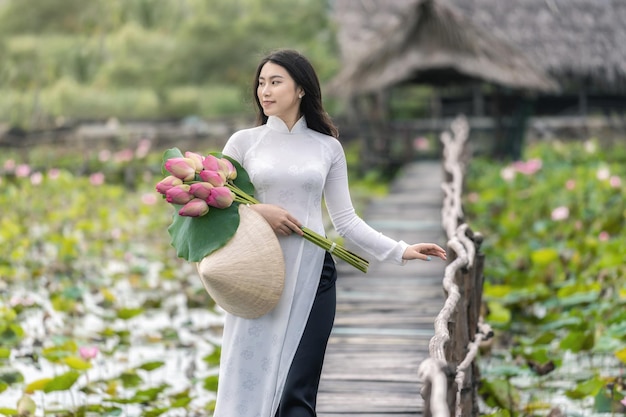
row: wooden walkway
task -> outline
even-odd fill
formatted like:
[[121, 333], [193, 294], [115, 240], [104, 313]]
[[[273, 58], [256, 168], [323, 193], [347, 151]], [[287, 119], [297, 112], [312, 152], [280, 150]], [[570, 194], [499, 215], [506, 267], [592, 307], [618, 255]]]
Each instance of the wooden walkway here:
[[[413, 261], [403, 266], [371, 262], [369, 272], [365, 274], [355, 271], [348, 265], [339, 265], [337, 313], [334, 329], [330, 339], [319, 391], [317, 411], [319, 417], [374, 416], [418, 416], [423, 414], [423, 401], [420, 394], [421, 385], [417, 376], [418, 367], [422, 360], [428, 357], [428, 345], [434, 331], [433, 323], [444, 302], [442, 280], [446, 262], [435, 259], [429, 262]], [[442, 184], [443, 174], [440, 161], [420, 161], [405, 167], [393, 185], [390, 194], [382, 199], [374, 201], [362, 215], [365, 220], [376, 229], [395, 239], [402, 239], [408, 243], [435, 242], [445, 248], [446, 240], [441, 224]]]

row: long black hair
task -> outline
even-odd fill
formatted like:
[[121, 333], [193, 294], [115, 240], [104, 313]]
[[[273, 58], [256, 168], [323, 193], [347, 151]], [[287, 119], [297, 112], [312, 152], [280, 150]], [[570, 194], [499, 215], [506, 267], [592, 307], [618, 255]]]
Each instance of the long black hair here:
[[259, 78], [262, 67], [268, 62], [279, 65], [285, 69], [293, 79], [297, 85], [303, 89], [304, 93], [300, 103], [300, 111], [304, 116], [308, 127], [321, 133], [338, 138], [338, 130], [323, 107], [319, 80], [315, 71], [308, 59], [295, 50], [285, 49], [280, 49], [271, 53], [261, 60], [255, 74], [253, 94], [257, 108], [257, 124], [261, 125], [266, 123], [268, 118], [264, 113], [257, 94], [259, 83]]

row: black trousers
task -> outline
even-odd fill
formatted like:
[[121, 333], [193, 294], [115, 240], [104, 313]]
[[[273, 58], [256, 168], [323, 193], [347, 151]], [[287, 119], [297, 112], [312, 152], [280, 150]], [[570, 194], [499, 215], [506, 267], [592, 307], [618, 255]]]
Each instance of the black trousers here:
[[275, 417], [316, 417], [316, 399], [327, 343], [333, 326], [336, 309], [336, 289], [335, 284], [337, 275], [334, 262], [330, 254], [326, 252], [324, 263], [316, 296], [301, 340], [298, 347], [287, 377], [284, 391]]

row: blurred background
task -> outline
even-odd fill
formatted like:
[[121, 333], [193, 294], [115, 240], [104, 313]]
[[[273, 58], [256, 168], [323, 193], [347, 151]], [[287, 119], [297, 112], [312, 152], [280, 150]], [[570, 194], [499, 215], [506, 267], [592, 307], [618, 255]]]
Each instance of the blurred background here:
[[[219, 150], [235, 130], [253, 125], [252, 78], [259, 59], [274, 48], [297, 48], [313, 62], [322, 83], [326, 108], [338, 125], [347, 154], [355, 202], [359, 210], [372, 196], [388, 192], [388, 184], [406, 164], [441, 157], [440, 133], [461, 113], [471, 125], [466, 201], [468, 220], [486, 235], [486, 296], [491, 320], [505, 332], [503, 361], [516, 367], [497, 371], [485, 381], [488, 406], [517, 412], [532, 403], [533, 393], [516, 402], [495, 388], [524, 373], [528, 363], [561, 365], [571, 359], [562, 352], [595, 354], [604, 369], [623, 370], [626, 335], [624, 263], [626, 94], [626, 3], [620, 0], [262, 0], [0, 0], [0, 414], [73, 415], [204, 415], [212, 409], [216, 380], [221, 314], [213, 309], [191, 266], [175, 258], [166, 231], [172, 212], [153, 189], [161, 177], [161, 153], [172, 146], [201, 153]], [[584, 388], [572, 377], [567, 397], [588, 412], [622, 411], [623, 377], [603, 374], [594, 364], [580, 378], [596, 383]], [[545, 324], [540, 340], [528, 341], [528, 331]], [[554, 317], [565, 319], [560, 325], [545, 322]], [[612, 395], [604, 395], [610, 379]]]

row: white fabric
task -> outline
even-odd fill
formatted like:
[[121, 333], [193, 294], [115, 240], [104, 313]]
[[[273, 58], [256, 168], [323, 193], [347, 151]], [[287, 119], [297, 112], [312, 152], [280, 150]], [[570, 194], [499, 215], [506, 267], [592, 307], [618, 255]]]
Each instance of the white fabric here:
[[[236, 132], [226, 144], [223, 153], [237, 160], [248, 173], [255, 188], [255, 197], [262, 202], [282, 206], [306, 226], [323, 235], [322, 202], [323, 196], [333, 224], [339, 234], [352, 241], [379, 260], [402, 264], [402, 255], [408, 244], [391, 239], [374, 230], [356, 215], [349, 195], [346, 160], [343, 149], [338, 140], [307, 128], [305, 120], [301, 118], [290, 132], [281, 119], [271, 116], [265, 125]], [[261, 318], [250, 320], [226, 314], [215, 417], [274, 417], [279, 404], [287, 374], [299, 343], [316, 293], [323, 263], [324, 250], [294, 234], [288, 237], [278, 237], [285, 256], [286, 276], [284, 291], [276, 309]]]

